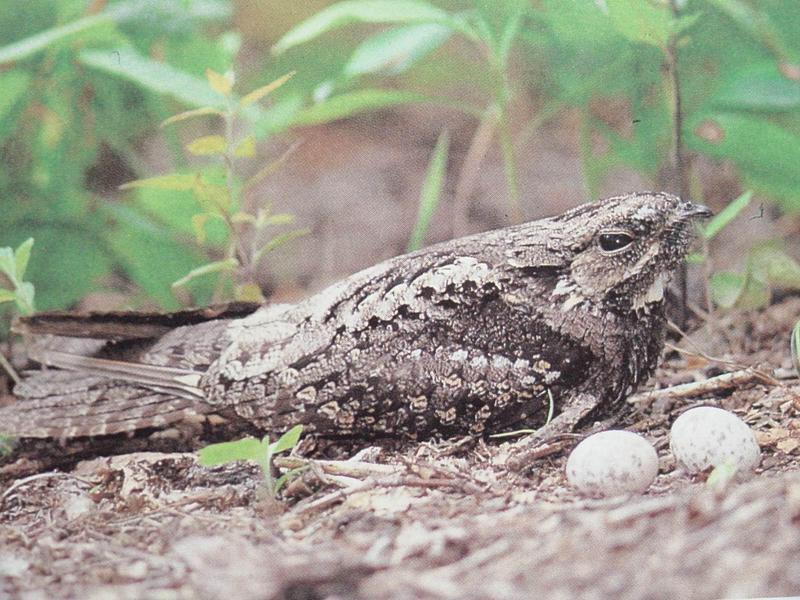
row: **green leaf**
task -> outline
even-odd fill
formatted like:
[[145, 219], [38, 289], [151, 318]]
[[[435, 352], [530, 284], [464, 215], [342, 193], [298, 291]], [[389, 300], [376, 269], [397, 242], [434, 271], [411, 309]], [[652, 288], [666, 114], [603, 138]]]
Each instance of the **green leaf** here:
[[191, 221], [195, 234], [196, 240], [199, 245], [203, 245], [206, 241], [207, 238], [205, 228], [205, 224], [211, 215], [211, 213], [200, 213], [192, 216]]
[[767, 242], [756, 246], [750, 251], [748, 266], [749, 272], [758, 279], [764, 281], [772, 286], [784, 289], [800, 289], [800, 265], [775, 242]]
[[442, 104], [464, 110], [473, 111], [456, 102], [435, 98], [414, 92], [376, 89], [363, 89], [331, 97], [302, 111], [295, 115], [291, 122], [291, 126], [305, 126], [322, 124], [352, 116], [359, 113], [405, 104], [426, 103]]
[[204, 79], [197, 77], [166, 64], [141, 55], [131, 48], [121, 48], [104, 50], [86, 49], [79, 52], [78, 57], [79, 62], [86, 66], [130, 81], [152, 92], [169, 96], [189, 106], [223, 108], [224, 101], [208, 84]]
[[296, 446], [303, 431], [303, 425], [296, 425], [284, 434], [275, 442], [270, 445], [270, 450], [272, 454], [277, 454], [285, 451], [290, 450]]
[[33, 238], [28, 238], [27, 240], [18, 246], [14, 253], [15, 259], [15, 269], [16, 277], [21, 281], [24, 277], [25, 273], [29, 261], [34, 240]]
[[180, 287], [185, 285], [195, 278], [205, 275], [219, 272], [235, 270], [238, 266], [238, 262], [233, 258], [228, 258], [222, 260], [211, 262], [191, 270], [188, 274], [173, 283], [171, 287]]
[[396, 75], [404, 72], [420, 60], [439, 47], [452, 35], [453, 29], [437, 23], [425, 23], [396, 28], [375, 34], [364, 41], [355, 49], [343, 70], [344, 75], [349, 78], [370, 74], [381, 73]]
[[201, 156], [205, 156], [220, 155], [224, 154], [227, 148], [227, 143], [224, 137], [219, 135], [208, 135], [196, 139], [186, 145], [187, 151], [194, 155]]
[[749, 270], [745, 275], [726, 271], [714, 273], [710, 280], [711, 295], [714, 302], [721, 308], [728, 309], [735, 307], [740, 310], [747, 310], [761, 308], [769, 303], [771, 293], [768, 283], [756, 276], [754, 272]]
[[208, 182], [202, 179], [198, 179], [193, 189], [194, 195], [199, 203], [205, 210], [222, 214], [226, 214], [231, 208], [231, 199], [228, 188], [224, 185]]
[[452, 21], [452, 17], [446, 12], [426, 2], [419, 0], [346, 0], [334, 4], [318, 12], [308, 19], [300, 23], [284, 35], [272, 48], [273, 53], [278, 54], [298, 45], [303, 44], [329, 31], [355, 23], [422, 23], [426, 22], [447, 23]]
[[738, 110], [769, 111], [787, 111], [800, 108], [800, 81], [792, 80], [783, 75], [774, 61], [767, 61], [762, 63], [735, 70], [731, 72], [729, 77], [722, 83], [711, 99], [711, 103], [720, 107]]
[[0, 247], [0, 272], [4, 273], [15, 285], [18, 280], [16, 269], [16, 260], [14, 256], [14, 251], [9, 247]]
[[247, 223], [252, 225], [256, 225], [256, 217], [249, 213], [240, 211], [230, 216], [230, 220], [234, 223]]
[[422, 245], [432, 217], [440, 201], [442, 188], [445, 176], [449, 146], [449, 132], [445, 130], [440, 134], [429, 163], [420, 197], [416, 223], [407, 248], [409, 252], [419, 249]]
[[791, 335], [790, 348], [793, 366], [798, 375], [800, 376], [800, 320], [795, 325]]
[[288, 470], [287, 472], [277, 478], [274, 483], [273, 490], [273, 495], [276, 495], [288, 481], [294, 478], [302, 472], [308, 469], [308, 466], [303, 466]]
[[212, 444], [204, 447], [199, 450], [199, 459], [201, 465], [209, 467], [241, 460], [251, 460], [259, 462], [265, 449], [261, 441], [255, 438], [249, 437], [234, 441]]
[[29, 282], [20, 282], [16, 290], [16, 302], [19, 313], [25, 317], [34, 313], [34, 300], [35, 290], [33, 284]]
[[198, 175], [194, 174], [177, 174], [172, 174], [131, 181], [120, 186], [120, 189], [144, 188], [177, 191], [186, 191], [194, 189], [198, 180]]
[[[181, 201], [176, 202], [174, 207], [180, 209], [179, 215], [183, 215], [182, 228], [169, 226], [151, 217], [141, 199], [154, 192], [156, 196], [164, 196], [164, 191], [139, 192], [135, 200], [137, 211], [130, 207], [128, 203], [111, 205], [103, 210], [115, 226], [107, 232], [106, 241], [113, 251], [117, 263], [132, 282], [151, 298], [167, 309], [178, 308], [179, 304], [173, 294], [171, 284], [187, 272], [208, 260], [200, 251], [176, 239], [176, 233], [186, 230], [187, 242], [191, 233], [190, 216], [197, 212], [197, 204], [188, 193], [188, 206]], [[191, 289], [193, 303], [199, 305], [209, 301], [213, 292], [214, 282], [199, 281]], [[167, 208], [163, 214], [169, 214], [174, 206], [162, 201], [159, 206]], [[41, 254], [41, 244], [37, 236], [37, 245], [40, 249], [33, 258]], [[170, 192], [178, 197], [182, 193]], [[161, 214], [154, 211], [150, 214]]]
[[286, 83], [290, 79], [295, 75], [296, 71], [291, 71], [285, 75], [269, 83], [254, 90], [243, 96], [239, 104], [244, 107], [257, 102]]
[[608, 9], [608, 14], [613, 26], [619, 33], [632, 42], [644, 43], [664, 49], [667, 45], [672, 29], [672, 16], [667, 4], [656, 5], [646, 0], [604, 0]]
[[58, 27], [54, 27], [4, 46], [0, 48], [0, 64], [22, 60], [54, 44], [85, 33], [90, 29], [99, 26], [104, 26], [113, 22], [112, 12], [104, 12], [95, 15], [91, 15]]
[[310, 231], [309, 229], [300, 229], [281, 234], [272, 238], [256, 252], [253, 258], [253, 263], [257, 264], [265, 255], [279, 247], [297, 238], [307, 235]]
[[714, 158], [733, 161], [750, 186], [781, 199], [800, 199], [800, 152], [800, 136], [794, 134], [772, 122], [758, 116], [742, 113], [701, 113], [693, 117], [687, 124], [684, 137], [690, 149], [703, 153]]
[[748, 190], [731, 202], [721, 211], [711, 219], [703, 229], [703, 234], [706, 239], [710, 240], [723, 229], [740, 214], [743, 209], [747, 207], [753, 195], [752, 191]]
[[223, 75], [211, 69], [206, 69], [206, 78], [211, 88], [212, 89], [219, 94], [226, 97], [230, 96], [233, 86], [233, 77], [228, 75]]
[[12, 302], [16, 300], [16, 293], [10, 290], [0, 288], [0, 303], [8, 302]]
[[[187, 239], [196, 237], [196, 232], [191, 222], [193, 216], [200, 212], [204, 212], [218, 216], [216, 210], [211, 211], [200, 204], [193, 190], [187, 191], [176, 191], [157, 189], [138, 189], [134, 195], [123, 204], [109, 205], [115, 213], [114, 218], [121, 218], [116, 214], [122, 208], [127, 222], [133, 224], [133, 219], [137, 221], [137, 228], [144, 233], [156, 237], [178, 239]], [[205, 223], [206, 241], [207, 246], [222, 248], [228, 246], [229, 232], [223, 219], [216, 218]], [[194, 267], [205, 262], [204, 258], [191, 264], [183, 263], [184, 267], [175, 272], [173, 277], [167, 280], [166, 285], [168, 289], [172, 281]], [[177, 247], [174, 249], [186, 256], [186, 251]]]
[[[98, 230], [84, 227], [93, 223], [85, 216], [83, 221], [59, 223], [37, 223], [25, 228], [25, 233], [35, 238], [37, 251], [32, 253], [26, 268], [26, 279], [36, 283], [36, 306], [42, 310], [63, 309], [80, 300], [89, 292], [98, 288], [101, 281], [113, 268], [113, 260]], [[18, 280], [18, 291], [22, 290], [22, 300], [27, 304], [33, 304], [33, 290]], [[12, 258], [15, 270], [17, 260]]]
[[193, 109], [179, 113], [163, 121], [160, 126], [165, 127], [171, 124], [200, 116], [211, 115], [223, 116], [224, 114], [221, 110], [211, 107], [200, 107], [202, 108]]
[[726, 271], [721, 271], [713, 274], [709, 282], [710, 286], [712, 299], [717, 306], [727, 309], [732, 308], [735, 304], [741, 293], [744, 288], [745, 280], [745, 276], [737, 273]]
[[234, 152], [234, 156], [238, 157], [253, 158], [256, 154], [256, 149], [255, 138], [252, 136], [247, 136], [239, 143]]
[[261, 181], [278, 171], [299, 146], [299, 142], [296, 142], [286, 150], [277, 158], [266, 164], [249, 179], [247, 181], [244, 186], [248, 190]]
[[524, 16], [526, 11], [526, 7], [524, 3], [519, 3], [504, 24], [497, 49], [497, 54], [499, 61], [503, 68], [507, 68], [509, 58], [511, 50], [520, 32]]
[[740, 0], [706, 0], [707, 3], [726, 15], [739, 27], [757, 41], [781, 56], [785, 56], [788, 52], [779, 33], [769, 19], [767, 11], [758, 9], [755, 4]]
[[257, 227], [276, 226], [290, 224], [295, 221], [295, 216], [291, 214], [285, 213], [269, 214], [260, 210], [255, 223]]

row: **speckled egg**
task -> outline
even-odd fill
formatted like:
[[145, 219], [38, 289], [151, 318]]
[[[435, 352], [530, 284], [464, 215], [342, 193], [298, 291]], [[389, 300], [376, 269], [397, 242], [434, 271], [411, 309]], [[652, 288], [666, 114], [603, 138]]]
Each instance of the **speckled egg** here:
[[567, 479], [581, 494], [596, 497], [603, 497], [644, 492], [654, 480], [658, 471], [658, 456], [652, 445], [641, 436], [631, 432], [620, 430], [610, 430], [591, 435], [578, 444], [569, 456], [566, 467]]
[[753, 432], [739, 417], [728, 411], [714, 407], [699, 407], [688, 410], [676, 419], [670, 430], [670, 448], [678, 464], [691, 475], [728, 463], [735, 467], [737, 472], [743, 474], [752, 470], [761, 462], [761, 452]]

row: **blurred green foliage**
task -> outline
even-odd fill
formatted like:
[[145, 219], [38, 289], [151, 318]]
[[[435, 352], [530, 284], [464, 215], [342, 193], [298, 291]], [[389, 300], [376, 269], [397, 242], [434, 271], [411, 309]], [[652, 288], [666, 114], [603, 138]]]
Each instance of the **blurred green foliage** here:
[[[665, 66], [674, 49], [681, 90], [683, 140], [689, 151], [735, 165], [745, 186], [794, 213], [800, 208], [800, 16], [795, 0], [506, 0], [347, 0], [333, 3], [300, 22], [293, 22], [254, 69], [238, 70], [246, 89], [296, 70], [297, 75], [273, 95], [270, 106], [251, 105], [242, 115], [257, 138], [402, 104], [434, 104], [462, 112], [488, 127], [502, 152], [510, 203], [518, 211], [516, 146], [549, 116], [567, 108], [579, 114], [585, 177], [592, 195], [615, 166], [626, 165], [657, 181], [670, 165], [675, 121], [674, 86]], [[208, 106], [224, 109], [224, 101], [203, 78], [207, 67], [223, 74], [235, 65], [241, 39], [234, 16], [254, 4], [230, 0], [26, 0], [0, 13], [0, 190], [3, 200], [0, 229], [1, 245], [16, 246], [32, 235], [37, 243], [27, 275], [36, 284], [38, 309], [67, 307], [92, 290], [121, 288], [169, 308], [178, 305], [169, 285], [183, 275], [224, 254], [225, 234], [209, 225], [207, 244], [196, 243], [191, 217], [202, 210], [192, 192], [141, 188], [122, 194], [115, 190], [125, 181], [153, 176], [143, 164], [144, 146], [158, 123], [176, 111]], [[512, 109], [525, 94], [535, 96], [541, 109], [525, 122], [512, 122]], [[260, 8], [264, 22], [294, 14], [291, 3], [271, 2]], [[180, 139], [172, 128], [164, 130], [179, 173], [185, 167]], [[212, 284], [193, 286], [191, 301], [199, 304], [211, 298]], [[427, 215], [436, 199], [430, 194], [420, 215]], [[691, 176], [699, 199], [697, 176]]]
[[[0, 150], [4, 167], [0, 172], [0, 194], [3, 199], [0, 240], [12, 246], [31, 236], [36, 239], [36, 251], [32, 255], [28, 275], [37, 286], [37, 308], [65, 308], [93, 290], [116, 287], [122, 278], [133, 283], [142, 297], [153, 298], [171, 308], [178, 304], [170, 292], [170, 283], [204, 260], [202, 252], [168, 222], [171, 214], [194, 199], [173, 194], [165, 202], [151, 203], [146, 195], [124, 201], [104, 199], [142, 167], [140, 152], [147, 133], [171, 111], [170, 97], [185, 104], [216, 98], [201, 75], [208, 66], [226, 70], [235, 56], [236, 46], [226, 42], [225, 30], [231, 15], [230, 3], [218, 0], [179, 2], [117, 2], [96, 13], [88, 14], [89, 2], [32, 0], [7, 6], [0, 14], [0, 89], [4, 90], [0, 104]], [[207, 300], [210, 290], [199, 293], [196, 301]], [[117, 171], [98, 173], [111, 167]]]

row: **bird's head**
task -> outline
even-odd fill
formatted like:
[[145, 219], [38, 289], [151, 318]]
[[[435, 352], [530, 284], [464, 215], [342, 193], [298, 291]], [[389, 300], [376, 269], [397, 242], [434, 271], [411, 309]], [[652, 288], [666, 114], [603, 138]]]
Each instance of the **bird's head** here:
[[565, 246], [568, 250], [569, 265], [555, 291], [555, 295], [562, 296], [565, 308], [579, 304], [585, 299], [590, 299], [593, 303], [617, 310], [647, 309], [650, 304], [663, 301], [664, 287], [673, 271], [684, 258], [696, 233], [695, 222], [712, 214], [707, 208], [681, 199], [671, 194], [655, 192], [642, 192], [615, 197], [595, 203], [584, 205], [549, 220], [560, 225]]

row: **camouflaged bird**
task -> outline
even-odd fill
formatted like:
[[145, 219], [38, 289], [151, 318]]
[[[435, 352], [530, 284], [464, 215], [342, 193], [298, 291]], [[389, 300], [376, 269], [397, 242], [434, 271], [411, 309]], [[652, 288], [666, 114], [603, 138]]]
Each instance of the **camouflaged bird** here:
[[19, 401], [0, 411], [0, 431], [19, 437], [69, 437], [102, 435], [170, 425], [181, 420], [214, 413], [246, 422], [266, 431], [283, 431], [298, 423], [321, 436], [428, 438], [435, 435], [476, 434], [543, 425], [551, 403], [557, 415], [547, 428], [566, 431], [592, 417], [610, 414], [654, 370], [664, 342], [664, 287], [672, 270], [680, 264], [694, 235], [693, 222], [710, 211], [665, 193], [634, 193], [584, 205], [554, 217], [445, 242], [367, 268], [299, 303], [189, 311], [159, 316], [131, 313], [96, 315], [88, 321], [60, 313], [23, 320], [31, 358], [46, 368], [31, 373], [14, 389]]

